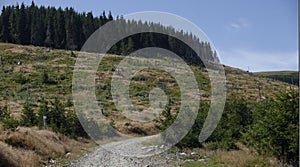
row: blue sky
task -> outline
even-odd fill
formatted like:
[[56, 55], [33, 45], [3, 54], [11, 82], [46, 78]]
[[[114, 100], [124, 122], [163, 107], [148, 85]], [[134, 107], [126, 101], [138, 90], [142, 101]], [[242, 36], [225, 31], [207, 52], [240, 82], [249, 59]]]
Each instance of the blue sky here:
[[[296, 0], [207, 0], [204, 1], [200, 0], [179, 1], [169, 0], [113, 0], [109, 1], [95, 0], [52, 0], [48, 1], [42, 0], [35, 0], [36, 5], [52, 6], [73, 7], [80, 12], [86, 11], [87, 12], [92, 11], [94, 15], [99, 15], [103, 10], [107, 11], [111, 10], [114, 16], [119, 15], [126, 15], [134, 12], [149, 11], [159, 11], [172, 13], [188, 19], [203, 30], [213, 43], [219, 52], [222, 63], [231, 66], [240, 68], [246, 70], [249, 65], [250, 71], [298, 70], [298, 1]], [[23, 2], [29, 5], [32, 0], [1, 0], [0, 5], [9, 5]]]

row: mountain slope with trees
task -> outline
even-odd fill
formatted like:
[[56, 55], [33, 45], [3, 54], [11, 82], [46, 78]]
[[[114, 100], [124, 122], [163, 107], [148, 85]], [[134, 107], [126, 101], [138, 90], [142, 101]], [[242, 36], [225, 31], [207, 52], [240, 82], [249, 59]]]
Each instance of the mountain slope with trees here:
[[[208, 42], [201, 41], [191, 34], [158, 24], [139, 21], [125, 21], [121, 16], [114, 19], [110, 11], [107, 17], [105, 11], [98, 17], [94, 17], [92, 13], [78, 13], [72, 8], [37, 7], [33, 2], [30, 6], [21, 5], [11, 6], [4, 6], [0, 18], [0, 57], [0, 148], [0, 165], [17, 165], [6, 160], [10, 158], [4, 151], [16, 152], [19, 150], [23, 156], [24, 150], [32, 154], [34, 150], [42, 155], [43, 161], [66, 153], [69, 149], [63, 148], [53, 155], [49, 156], [50, 152], [38, 150], [34, 143], [27, 143], [29, 139], [33, 141], [46, 138], [47, 134], [37, 135], [37, 137], [25, 138], [27, 134], [43, 133], [47, 130], [62, 134], [57, 135], [51, 132], [51, 138], [65, 140], [63, 134], [71, 138], [78, 139], [87, 136], [81, 125], [75, 112], [72, 100], [72, 74], [78, 51], [90, 35], [101, 26], [112, 20], [116, 20], [121, 24], [125, 25], [121, 31], [128, 33], [134, 30], [125, 28], [134, 26], [149, 29], [157, 29], [174, 34], [194, 43], [201, 54], [207, 61], [214, 61], [216, 54]], [[123, 133], [135, 136], [140, 136], [156, 134], [165, 129], [175, 120], [180, 104], [180, 90], [175, 79], [166, 72], [153, 69], [147, 69], [136, 73], [131, 82], [129, 92], [133, 104], [139, 112], [150, 106], [148, 97], [151, 89], [158, 87], [165, 91], [169, 98], [168, 103], [156, 120], [145, 123], [131, 120], [123, 116], [118, 112], [111, 95], [111, 79], [118, 63], [123, 60], [125, 55], [146, 47], [159, 47], [172, 51], [180, 56], [189, 64], [198, 84], [201, 104], [195, 124], [186, 136], [176, 147], [181, 150], [199, 148], [207, 151], [224, 150], [229, 151], [241, 149], [240, 145], [255, 150], [248, 155], [254, 156], [249, 166], [265, 166], [272, 163], [257, 160], [258, 155], [276, 157], [279, 163], [299, 165], [298, 157], [299, 145], [299, 99], [297, 86], [282, 82], [230, 67], [224, 65], [226, 76], [227, 99], [222, 119], [213, 133], [205, 143], [198, 143], [198, 136], [209, 108], [209, 102], [211, 94], [210, 80], [207, 72], [193, 50], [179, 40], [166, 35], [148, 32], [128, 36], [115, 44], [99, 65], [95, 82], [96, 98], [103, 108], [103, 114], [107, 119], [108, 123]], [[219, 165], [242, 166], [238, 163], [232, 164], [218, 159], [213, 161]], [[33, 164], [41, 164], [37, 155], [35, 155]], [[47, 128], [43, 123], [42, 117], [47, 116]], [[92, 122], [90, 126], [101, 126]], [[20, 157], [13, 157], [11, 161], [14, 161]], [[6, 161], [1, 161], [3, 156]], [[35, 129], [37, 126], [41, 131]]]
[[108, 52], [112, 54], [127, 55], [139, 49], [149, 47], [160, 47], [172, 51], [183, 58], [187, 62], [191, 64], [203, 64], [196, 54], [188, 45], [177, 39], [168, 35], [153, 33], [150, 30], [159, 30], [168, 34], [174, 34], [182, 39], [189, 41], [195, 45], [197, 50], [205, 60], [212, 61], [218, 61], [217, 54], [211, 47], [209, 43], [198, 38], [190, 33], [176, 30], [174, 28], [164, 26], [158, 23], [146, 22], [131, 20], [126, 20], [121, 17], [117, 17], [114, 19], [110, 11], [107, 16], [104, 11], [100, 16], [96, 17], [90, 12], [86, 13], [78, 13], [72, 8], [64, 8], [66, 9], [52, 7], [36, 6], [33, 1], [30, 6], [26, 6], [22, 3], [21, 5], [3, 6], [0, 18], [0, 42], [5, 42], [26, 45], [44, 46], [59, 49], [80, 50], [85, 42], [93, 32], [108, 22], [114, 20], [119, 28], [119, 33], [123, 33], [127, 34], [133, 31], [133, 26], [137, 29], [145, 29], [150, 31], [148, 32], [135, 34], [125, 38], [116, 43]]
[[[210, 82], [207, 72], [201, 67], [192, 64], [191, 68], [198, 83], [201, 99], [201, 103], [196, 122], [189, 133], [176, 147], [183, 149], [203, 148], [207, 150], [240, 150], [239, 143], [244, 143], [247, 147], [256, 149], [258, 154], [265, 156], [272, 155], [287, 163], [297, 164], [298, 135], [297, 130], [298, 99], [294, 91], [298, 90], [297, 86], [263, 77], [258, 77], [252, 73], [225, 66], [227, 95], [227, 101], [221, 121], [211, 137], [204, 143], [198, 143], [198, 136], [208, 111], [210, 92]], [[43, 129], [42, 116], [46, 115], [48, 119], [48, 130], [59, 132], [72, 138], [86, 137], [75, 112], [72, 101], [72, 71], [78, 52], [74, 51], [61, 50], [38, 47], [0, 43], [1, 66], [0, 75], [0, 91], [4, 93], [0, 95], [0, 130], [2, 127], [4, 137], [0, 141], [5, 142], [7, 131], [14, 131], [20, 126], [38, 127]], [[123, 133], [135, 136], [140, 136], [156, 134], [170, 125], [174, 119], [180, 103], [180, 92], [175, 79], [165, 72], [153, 69], [144, 70], [136, 74], [131, 81], [129, 92], [133, 104], [140, 112], [149, 106], [149, 91], [158, 86], [165, 91], [170, 98], [168, 105], [156, 121], [144, 122], [139, 122], [128, 119], [118, 112], [111, 96], [110, 89], [111, 78], [117, 65], [125, 57], [118, 55], [108, 55], [103, 58], [96, 75], [101, 77], [95, 79], [96, 96], [104, 110], [104, 114], [107, 118], [107, 122]], [[23, 141], [17, 140], [13, 143], [5, 143], [16, 149], [24, 147]], [[257, 162], [253, 160], [252, 164], [260, 164], [264, 161]], [[286, 134], [289, 140], [281, 140]], [[256, 156], [246, 153], [251, 157]], [[33, 147], [25, 147], [29, 150]], [[97, 126], [95, 123], [90, 126]]]

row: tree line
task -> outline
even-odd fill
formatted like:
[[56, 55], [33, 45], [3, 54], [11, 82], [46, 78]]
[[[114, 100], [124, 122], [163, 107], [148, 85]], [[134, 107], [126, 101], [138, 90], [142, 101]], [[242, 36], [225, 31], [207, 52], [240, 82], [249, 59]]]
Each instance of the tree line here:
[[72, 8], [64, 8], [66, 9], [52, 7], [36, 6], [33, 1], [30, 6], [25, 6], [23, 2], [21, 5], [3, 6], [1, 15], [0, 24], [1, 25], [0, 30], [0, 38], [2, 42], [7, 42], [26, 45], [30, 44], [38, 46], [44, 46], [62, 49], [67, 49], [78, 50], [86, 39], [98, 28], [113, 19], [111, 12], [110, 11], [107, 17], [105, 11], [98, 17], [94, 17], [91, 12], [85, 13], [78, 13]]
[[[172, 27], [168, 26], [164, 26], [159, 23], [146, 22], [131, 20], [125, 20], [122, 16], [114, 18], [110, 11], [106, 17], [105, 11], [98, 17], [93, 16], [92, 12], [84, 13], [78, 13], [72, 8], [68, 8], [62, 9], [61, 7], [57, 8], [48, 6], [48, 7], [41, 6], [39, 7], [32, 2], [30, 6], [26, 6], [22, 3], [21, 5], [3, 6], [0, 18], [0, 41], [25, 45], [43, 46], [60, 49], [80, 50], [84, 43], [92, 33], [105, 24], [110, 21], [115, 20], [121, 30], [117, 33], [127, 33], [134, 32], [134, 29], [148, 29], [150, 32], [135, 34], [125, 38], [116, 43], [113, 47], [110, 48], [109, 53], [123, 55], [127, 55], [132, 52], [139, 49], [149, 47], [160, 47], [174, 52], [182, 57], [188, 62], [192, 64], [202, 64], [200, 59], [196, 55], [195, 51], [199, 53], [201, 57], [211, 61], [217, 60], [217, 53], [211, 48], [210, 43], [203, 41], [191, 33], [176, 30]], [[196, 50], [191, 49], [188, 45], [177, 39], [171, 36], [157, 33], [152, 33], [151, 30], [158, 30], [167, 34], [172, 34], [193, 44]]]

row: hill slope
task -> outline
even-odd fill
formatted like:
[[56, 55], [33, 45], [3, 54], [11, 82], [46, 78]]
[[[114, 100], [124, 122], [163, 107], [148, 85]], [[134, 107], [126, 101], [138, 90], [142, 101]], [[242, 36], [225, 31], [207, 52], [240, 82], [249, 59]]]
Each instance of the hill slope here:
[[[48, 48], [42, 47], [25, 46], [5, 43], [0, 43], [1, 67], [0, 79], [0, 89], [2, 93], [0, 95], [0, 106], [7, 104], [14, 116], [19, 117], [22, 110], [22, 105], [27, 100], [38, 106], [43, 98], [51, 100], [57, 97], [64, 102], [71, 100], [72, 76], [72, 72], [78, 52], [74, 52], [63, 50], [52, 50]], [[267, 98], [272, 98], [277, 93], [286, 89], [290, 89], [290, 84], [275, 80], [259, 75], [251, 73], [235, 68], [224, 66], [226, 75], [227, 97], [229, 99], [233, 96], [240, 96], [248, 100], [257, 101]], [[173, 110], [179, 107], [180, 101], [179, 102], [180, 93], [179, 88], [174, 78], [165, 72], [154, 69], [149, 69], [138, 72], [132, 80], [130, 84], [130, 90], [131, 99], [136, 108], [141, 111], [149, 106], [149, 92], [159, 84], [163, 84], [166, 92], [174, 101]], [[112, 99], [110, 91], [110, 81], [117, 64], [124, 58], [124, 56], [112, 55], [106, 55], [103, 59], [101, 64], [98, 69], [97, 76], [101, 76], [96, 82], [96, 95], [98, 100], [101, 101], [107, 116], [115, 123], [115, 126], [125, 133], [133, 133], [131, 131], [142, 124], [127, 119], [113, 111], [117, 111]], [[196, 66], [191, 66], [199, 86], [201, 99], [205, 100], [209, 100], [210, 94], [210, 82], [207, 71], [200, 67]], [[142, 130], [147, 134], [157, 133], [159, 129], [151, 123], [142, 125]]]
[[299, 72], [297, 71], [270, 71], [268, 72], [257, 72], [254, 74], [258, 74], [256, 75], [261, 76], [269, 78], [280, 81], [285, 82], [291, 84], [297, 85], [298, 87], [299, 83]]
[[[26, 101], [30, 103], [36, 113], [43, 99], [50, 100], [57, 98], [61, 101], [67, 103], [72, 103], [72, 73], [78, 52], [74, 52], [65, 50], [53, 50], [49, 48], [0, 43], [0, 109], [7, 106], [14, 118], [19, 119], [22, 113], [23, 105]], [[103, 111], [108, 121], [122, 133], [138, 136], [152, 135], [160, 132], [160, 124], [155, 121], [143, 122], [134, 121], [129, 119], [118, 112], [112, 99], [110, 91], [111, 89], [110, 84], [112, 76], [117, 64], [124, 58], [124, 56], [114, 55], [106, 55], [99, 66], [97, 73], [98, 78], [95, 79], [96, 87], [96, 96], [104, 110]], [[231, 99], [238, 96], [248, 101], [259, 101], [268, 98], [272, 98], [279, 92], [288, 89], [298, 89], [297, 86], [269, 78], [255, 73], [251, 73], [235, 68], [224, 66], [226, 75], [227, 99]], [[155, 69], [148, 69], [138, 72], [132, 79], [130, 85], [129, 93], [133, 104], [138, 111], [142, 111], [150, 106], [149, 101], [149, 91], [158, 86], [162, 88], [172, 101], [172, 113], [176, 113], [180, 105], [180, 89], [175, 79], [166, 72]], [[208, 101], [210, 96], [210, 82], [207, 71], [201, 67], [197, 66], [190, 66], [198, 83], [201, 100]], [[7, 131], [0, 131], [0, 143], [7, 149], [11, 149], [9, 143], [2, 144], [8, 140]], [[72, 104], [66, 107], [66, 111], [74, 111]], [[17, 150], [19, 147], [12, 146]], [[159, 113], [155, 116], [159, 117]]]

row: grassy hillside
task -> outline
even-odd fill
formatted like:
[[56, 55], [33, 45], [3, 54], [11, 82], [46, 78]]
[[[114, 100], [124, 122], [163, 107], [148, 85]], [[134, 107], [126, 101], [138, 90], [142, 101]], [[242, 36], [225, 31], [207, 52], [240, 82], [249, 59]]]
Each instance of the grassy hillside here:
[[259, 76], [265, 77], [280, 81], [285, 82], [290, 84], [299, 85], [299, 72], [297, 71], [270, 71], [268, 72], [256, 72], [255, 74]]
[[[11, 111], [14, 115], [19, 116], [22, 109], [22, 105], [27, 98], [32, 104], [38, 104], [42, 98], [51, 99], [58, 97], [64, 101], [71, 99], [72, 70], [76, 60], [76, 52], [61, 50], [51, 50], [47, 48], [41, 47], [24, 46], [18, 45], [0, 43], [0, 49], [1, 59], [0, 88], [1, 92], [0, 97], [1, 101], [0, 104], [8, 103]], [[261, 88], [261, 98], [266, 98], [271, 97], [278, 92], [290, 86], [286, 83], [262, 77], [237, 69], [225, 66], [227, 82], [227, 98], [230, 98], [232, 94], [238, 94], [250, 100], [259, 101], [259, 84]], [[133, 79], [130, 90], [133, 102], [140, 111], [149, 106], [148, 99], [148, 92], [158, 83], [166, 83], [167, 93], [176, 100], [180, 94], [176, 88], [176, 83], [172, 77], [166, 73], [162, 73], [157, 70], [156, 69], [140, 71]], [[104, 106], [105, 111], [110, 112], [116, 110], [110, 94], [110, 81], [114, 68], [124, 56], [108, 55], [102, 60], [103, 64], [99, 66], [98, 72], [101, 76], [101, 80], [97, 80], [96, 93], [98, 99], [102, 101]], [[196, 66], [191, 66], [194, 72], [200, 88], [200, 95], [205, 99], [209, 98], [210, 94], [210, 86], [207, 72]]]
[[[1, 66], [0, 81], [0, 105], [8, 104], [8, 106], [14, 116], [19, 117], [22, 110], [22, 105], [27, 100], [35, 106], [38, 106], [42, 99], [51, 100], [56, 97], [65, 102], [71, 100], [72, 72], [78, 52], [74, 52], [63, 50], [53, 50], [48, 48], [42, 47], [25, 46], [5, 43], [0, 43]], [[150, 134], [157, 133], [159, 130], [156, 125], [152, 122], [140, 124], [141, 123], [129, 120], [125, 117], [119, 115], [115, 106], [112, 100], [110, 89], [110, 81], [113, 73], [117, 65], [125, 56], [106, 55], [98, 69], [97, 76], [101, 76], [96, 80], [96, 95], [98, 99], [103, 105], [106, 116], [114, 122], [116, 127], [125, 133], [135, 133], [131, 130], [140, 127], [144, 134]], [[225, 68], [227, 83], [227, 100], [234, 96], [241, 96], [246, 99], [252, 101], [257, 101], [272, 97], [277, 93], [290, 87], [291, 86], [287, 83], [260, 76], [256, 74], [246, 72], [232, 67], [224, 66]], [[165, 87], [166, 94], [170, 96], [174, 102], [171, 110], [177, 110], [180, 104], [179, 98], [180, 94], [179, 88], [174, 78], [167, 73], [154, 69], [149, 69], [138, 72], [130, 84], [130, 95], [134, 105], [140, 111], [149, 107], [149, 91], [158, 85]], [[210, 96], [210, 82], [207, 71], [197, 66], [191, 66], [199, 86], [201, 99], [208, 100]]]
[[[55, 50], [43, 47], [24, 46], [4, 43], [0, 43], [0, 108], [7, 106], [13, 117], [18, 119], [22, 116], [23, 105], [26, 101], [30, 103], [33, 108], [34, 112], [37, 112], [43, 100], [47, 100], [52, 101], [56, 98], [67, 104], [72, 102], [72, 72], [78, 53], [77, 51]], [[121, 114], [117, 110], [110, 93], [111, 88], [110, 84], [112, 76], [117, 66], [124, 57], [117, 55], [105, 55], [101, 63], [98, 68], [97, 74], [98, 78], [95, 79], [96, 87], [96, 96], [104, 110], [104, 114], [109, 122], [115, 127], [123, 133], [138, 136], [149, 135], [158, 133], [161, 129], [160, 125], [157, 121], [141, 122], [131, 120]], [[288, 83], [272, 79], [261, 74], [251, 73], [235, 68], [224, 66], [226, 75], [227, 100], [233, 99], [236, 97], [241, 97], [247, 101], [257, 102], [265, 99], [272, 98], [280, 92], [289, 89], [298, 89], [297, 85], [291, 85]], [[150, 106], [149, 101], [149, 91], [158, 86], [163, 89], [172, 101], [171, 112], [176, 114], [180, 105], [180, 92], [179, 87], [174, 78], [166, 72], [155, 69], [147, 69], [139, 72], [134, 76], [130, 83], [129, 93], [134, 106], [138, 111], [142, 111]], [[23, 129], [6, 136], [7, 130], [0, 130], [0, 147], [11, 152], [15, 152], [21, 148], [15, 145], [20, 141], [14, 141], [18, 134], [21, 139], [24, 131], [29, 131], [25, 133], [42, 134], [38, 138], [43, 138], [44, 132], [34, 129]], [[209, 101], [210, 97], [210, 81], [206, 70], [198, 66], [190, 66], [198, 83], [200, 95], [203, 101]], [[72, 144], [64, 147], [56, 154], [55, 152], [53, 157], [60, 156], [69, 151], [67, 148], [72, 147]], [[48, 156], [49, 152], [40, 152], [46, 156], [32, 154], [37, 160], [42, 157], [43, 160]], [[218, 161], [229, 158], [220, 153]], [[72, 104], [66, 107], [66, 111], [74, 111]], [[254, 155], [249, 154], [248, 158], [255, 161]], [[29, 149], [41, 146], [35, 146], [31, 142]], [[50, 131], [51, 135], [57, 135]], [[24, 154], [20, 152], [20, 157]], [[76, 144], [77, 141], [71, 141]], [[159, 113], [155, 116], [159, 117]]]

